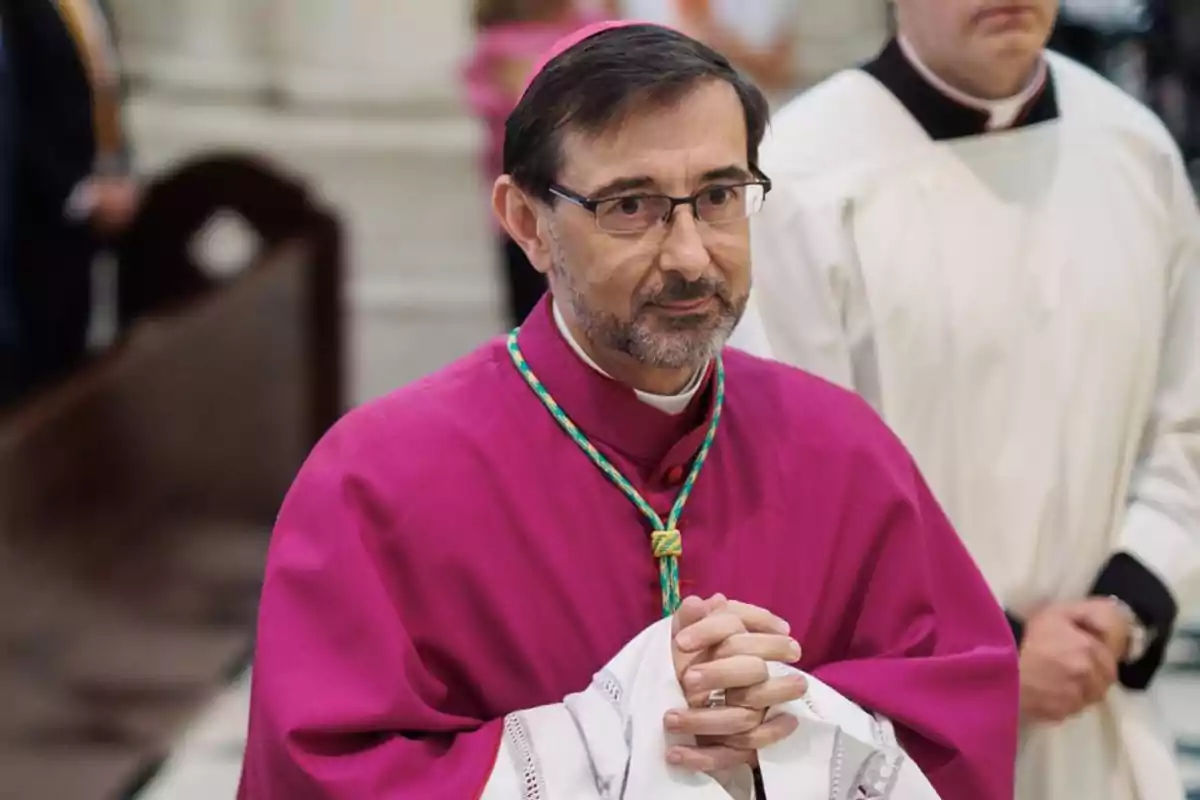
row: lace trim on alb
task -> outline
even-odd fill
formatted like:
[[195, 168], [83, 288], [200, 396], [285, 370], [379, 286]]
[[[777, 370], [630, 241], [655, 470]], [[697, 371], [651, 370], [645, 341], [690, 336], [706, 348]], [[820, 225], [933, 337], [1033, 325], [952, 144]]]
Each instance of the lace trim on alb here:
[[612, 706], [622, 721], [626, 718], [623, 702], [624, 694], [621, 684], [613, 674], [607, 670], [602, 670], [594, 676], [593, 686], [602, 693]]
[[523, 800], [548, 800], [541, 768], [526, 721], [522, 713], [516, 712], [505, 717], [504, 728], [505, 735], [510, 745], [509, 751], [517, 772], [521, 777]]

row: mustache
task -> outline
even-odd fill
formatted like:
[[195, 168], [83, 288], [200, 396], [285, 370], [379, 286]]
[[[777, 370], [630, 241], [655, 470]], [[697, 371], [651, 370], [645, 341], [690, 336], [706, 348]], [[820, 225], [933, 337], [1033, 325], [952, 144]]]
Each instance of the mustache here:
[[728, 288], [720, 282], [710, 278], [705, 278], [689, 281], [677, 273], [666, 273], [663, 286], [651, 295], [644, 299], [643, 305], [675, 303], [693, 301], [715, 296], [724, 302], [729, 303]]

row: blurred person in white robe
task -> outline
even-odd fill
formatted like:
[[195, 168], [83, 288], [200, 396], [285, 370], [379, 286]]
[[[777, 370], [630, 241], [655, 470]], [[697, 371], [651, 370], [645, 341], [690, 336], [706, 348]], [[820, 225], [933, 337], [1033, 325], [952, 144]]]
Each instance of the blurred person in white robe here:
[[1192, 597], [1200, 570], [1200, 218], [1177, 146], [1153, 113], [1089, 70], [1044, 48], [1058, 11], [1056, 0], [896, 0], [898, 34], [873, 62], [834, 76], [780, 110], [764, 144], [761, 166], [775, 180], [772, 201], [752, 226], [755, 290], [732, 344], [825, 376], [862, 394], [907, 443], [1008, 614], [1021, 654], [1023, 724], [1017, 800], [1175, 800], [1184, 796], [1170, 735], [1155, 705], [1152, 686], [1181, 607]]

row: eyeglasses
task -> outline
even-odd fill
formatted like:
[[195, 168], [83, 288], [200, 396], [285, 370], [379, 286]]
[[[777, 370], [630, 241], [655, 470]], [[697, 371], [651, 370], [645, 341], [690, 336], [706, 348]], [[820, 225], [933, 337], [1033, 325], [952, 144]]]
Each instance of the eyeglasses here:
[[759, 180], [730, 183], [718, 183], [707, 186], [691, 196], [677, 197], [660, 194], [633, 193], [601, 198], [589, 198], [553, 183], [548, 190], [556, 196], [579, 206], [594, 214], [598, 228], [606, 232], [620, 234], [642, 233], [671, 220], [677, 207], [685, 205], [691, 207], [695, 219], [710, 225], [722, 225], [746, 219], [760, 210], [772, 185], [770, 179], [756, 169]]

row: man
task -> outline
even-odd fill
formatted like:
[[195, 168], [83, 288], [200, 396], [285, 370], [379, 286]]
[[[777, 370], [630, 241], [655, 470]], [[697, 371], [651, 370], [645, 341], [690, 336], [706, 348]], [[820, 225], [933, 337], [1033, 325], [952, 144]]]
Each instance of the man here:
[[14, 191], [13, 250], [14, 293], [18, 322], [18, 391], [24, 394], [68, 372], [85, 358], [91, 307], [91, 264], [100, 246], [126, 226], [135, 211], [135, 195], [120, 118], [120, 76], [111, 29], [102, 5], [92, 0], [0, 0], [0, 15], [4, 17], [7, 51], [15, 80], [18, 152]]
[[1017, 703], [1015, 648], [1000, 610], [904, 451], [863, 402], [815, 377], [721, 348], [744, 308], [750, 283], [748, 216], [759, 209], [771, 184], [754, 166], [767, 111], [764, 97], [712, 49], [664, 27], [607, 23], [562, 42], [536, 74], [507, 123], [503, 174], [493, 190], [496, 215], [550, 283], [551, 295], [512, 336], [490, 343], [444, 370], [348, 415], [314, 451], [288, 496], [275, 529], [262, 600], [242, 800], [681, 797], [853, 798], [1011, 798]]
[[751, 235], [757, 285], [734, 344], [814, 371], [864, 395], [906, 443], [1009, 614], [1021, 652], [1023, 735], [1017, 797], [1021, 800], [1166, 800], [1183, 796], [1169, 738], [1146, 692], [1159, 668], [1187, 585], [1200, 573], [1200, 304], [1199, 217], [1175, 146], [1161, 124], [1145, 109], [1082, 66], [1042, 50], [1056, 13], [1054, 1], [897, 0], [899, 36], [870, 64], [837, 75], [779, 112], [762, 162], [777, 184]]

